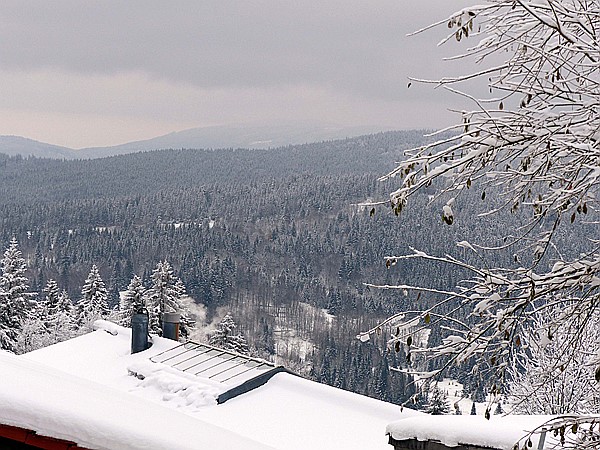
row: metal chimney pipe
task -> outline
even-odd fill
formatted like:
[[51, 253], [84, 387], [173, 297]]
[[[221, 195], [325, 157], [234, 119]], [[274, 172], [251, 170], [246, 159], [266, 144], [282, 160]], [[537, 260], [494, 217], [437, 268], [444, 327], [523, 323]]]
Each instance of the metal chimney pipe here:
[[179, 336], [180, 314], [178, 313], [167, 312], [163, 314], [162, 332], [163, 337], [177, 341], [179, 340]]
[[143, 351], [149, 348], [148, 338], [149, 318], [148, 312], [145, 308], [141, 308], [133, 314], [131, 321], [131, 352], [132, 354]]

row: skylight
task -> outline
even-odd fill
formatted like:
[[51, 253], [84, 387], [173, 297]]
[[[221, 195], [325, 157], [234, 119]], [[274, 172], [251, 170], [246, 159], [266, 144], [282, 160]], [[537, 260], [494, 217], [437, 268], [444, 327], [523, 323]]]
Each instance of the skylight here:
[[239, 385], [275, 369], [275, 365], [266, 361], [220, 349], [206, 344], [188, 342], [163, 352], [150, 358], [152, 362], [165, 364], [181, 371], [229, 385]]

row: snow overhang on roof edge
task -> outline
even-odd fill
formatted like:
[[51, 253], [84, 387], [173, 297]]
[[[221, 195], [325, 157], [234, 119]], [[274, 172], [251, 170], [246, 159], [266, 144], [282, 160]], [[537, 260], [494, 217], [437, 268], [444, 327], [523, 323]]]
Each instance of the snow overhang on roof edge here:
[[37, 434], [35, 431], [14, 426], [0, 424], [0, 437], [14, 442], [22, 443], [29, 446], [42, 449], [55, 450], [88, 450], [87, 448], [78, 446], [76, 443], [69, 441]]

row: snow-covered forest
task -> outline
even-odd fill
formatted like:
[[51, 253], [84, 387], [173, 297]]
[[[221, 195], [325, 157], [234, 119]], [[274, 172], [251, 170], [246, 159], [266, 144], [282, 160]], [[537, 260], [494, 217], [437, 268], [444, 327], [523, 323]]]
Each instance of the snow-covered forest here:
[[[363, 288], [363, 278], [395, 279], [401, 271], [384, 267], [383, 256], [403, 240], [393, 228], [393, 215], [371, 215], [357, 204], [377, 190], [376, 175], [391, 165], [402, 147], [422, 142], [422, 131], [383, 134], [344, 141], [270, 150], [164, 151], [91, 161], [59, 161], [13, 158], [5, 158], [0, 176], [2, 188], [2, 239], [6, 247], [14, 235], [26, 260], [30, 289], [40, 300], [50, 279], [77, 304], [93, 264], [106, 285], [108, 309], [112, 310], [126, 292], [150, 290], [158, 261], [168, 261], [187, 293], [203, 310], [198, 329], [202, 340], [230, 312], [237, 325], [237, 331], [246, 338], [251, 351], [268, 359], [277, 359], [290, 368], [318, 380], [399, 402], [407, 400], [413, 390], [404, 388], [406, 377], [389, 375], [388, 364], [401, 365], [404, 356], [386, 352], [373, 343], [362, 344], [354, 339], [357, 330], [396, 310], [404, 299]], [[446, 231], [435, 217], [427, 220], [441, 233]], [[371, 236], [373, 229], [384, 233], [376, 240]], [[418, 230], [407, 226], [406, 233], [418, 234]], [[417, 275], [417, 270], [407, 267], [403, 271]], [[448, 271], [439, 278], [452, 279]], [[70, 182], [56, 184], [56, 177]]]
[[[385, 346], [386, 334], [365, 344], [353, 338], [357, 332], [412, 304], [411, 297], [364, 287], [364, 281], [386, 283], [435, 281], [440, 289], [449, 289], [459, 280], [459, 272], [446, 266], [426, 267], [420, 264], [386, 265], [384, 257], [397, 249], [417, 245], [430, 251], [452, 252], [459, 228], [446, 226], [437, 215], [426, 213], [429, 191], [421, 196], [411, 221], [399, 220], [392, 212], [361, 207], [358, 203], [385, 193], [386, 184], [377, 184], [377, 177], [393, 166], [402, 149], [423, 142], [422, 132], [398, 132], [334, 142], [262, 151], [163, 151], [90, 161], [60, 161], [6, 158], [0, 175], [2, 223], [1, 234], [5, 247], [15, 236], [26, 260], [30, 291], [42, 298], [50, 279], [77, 304], [93, 264], [106, 284], [106, 300], [111, 310], [120, 303], [119, 293], [150, 290], [158, 262], [166, 260], [192, 300], [206, 309], [197, 329], [211, 331], [228, 312], [253, 352], [268, 359], [277, 359], [290, 368], [317, 380], [391, 401], [404, 402], [415, 393], [408, 377], [389, 370], [406, 364], [405, 355]], [[481, 397], [488, 387], [480, 377], [465, 379], [457, 372], [467, 391]], [[484, 237], [491, 228], [500, 231], [506, 224], [491, 221], [477, 226], [467, 224], [475, 237]], [[440, 296], [430, 295], [418, 299], [421, 304], [431, 304]], [[429, 335], [433, 342], [440, 339], [440, 329]], [[70, 182], [56, 184], [57, 177]]]
[[[358, 205], [366, 199], [384, 195], [390, 183], [377, 183], [377, 177], [391, 167], [403, 149], [423, 142], [422, 132], [398, 132], [334, 142], [263, 151], [163, 151], [90, 161], [57, 161], [6, 157], [0, 181], [4, 194], [0, 208], [3, 217], [2, 238], [6, 245], [16, 236], [26, 261], [30, 290], [43, 300], [50, 280], [78, 305], [94, 264], [105, 283], [107, 309], [112, 310], [126, 299], [143, 298], [153, 286], [157, 268], [166, 260], [192, 300], [206, 309], [198, 324], [203, 340], [229, 312], [236, 324], [236, 333], [245, 337], [251, 352], [268, 359], [277, 359], [294, 370], [319, 381], [399, 403], [410, 401], [416, 407], [426, 408], [427, 400], [416, 394], [409, 377], [392, 370], [407, 365], [403, 348], [386, 347], [388, 329], [366, 344], [353, 338], [358, 331], [373, 326], [390, 314], [416, 306], [414, 297], [366, 287], [364, 283], [434, 283], [439, 290], [451, 289], [461, 277], [462, 272], [446, 265], [427, 265], [412, 261], [402, 264], [386, 263], [386, 255], [413, 246], [438, 254], [454, 252], [460, 231], [469, 230], [471, 240], [501, 235], [508, 222], [493, 220], [481, 222], [469, 219], [488, 205], [473, 192], [473, 201], [457, 206], [456, 226], [450, 227], [426, 208], [434, 188], [418, 195], [411, 216], [397, 217], [392, 211]], [[490, 388], [480, 374], [470, 375], [468, 365], [450, 373], [465, 385], [464, 396], [481, 402]], [[441, 342], [444, 331], [438, 326], [426, 338], [431, 346]], [[432, 293], [418, 297], [418, 305], [432, 305], [442, 294]], [[513, 261], [511, 252], [494, 255], [495, 261]], [[475, 264], [476, 260], [465, 248], [459, 249], [462, 257]], [[587, 224], [575, 224], [581, 237], [590, 232]], [[71, 181], [57, 185], [54, 177], [62, 177]], [[435, 367], [421, 360], [423, 371]]]

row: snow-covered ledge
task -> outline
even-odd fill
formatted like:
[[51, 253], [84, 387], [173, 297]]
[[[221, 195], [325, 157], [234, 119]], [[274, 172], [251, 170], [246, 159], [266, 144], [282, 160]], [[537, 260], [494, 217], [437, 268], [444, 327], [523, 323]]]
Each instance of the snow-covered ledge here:
[[390, 443], [398, 450], [418, 448], [427, 449], [422, 442], [428, 442], [433, 444], [432, 448], [440, 449], [444, 447], [451, 448], [462, 447], [472, 449], [480, 448], [485, 449], [512, 450], [518, 442], [520, 449], [526, 443], [525, 439], [531, 438], [531, 445], [525, 448], [537, 449], [540, 434], [528, 435], [534, 431], [539, 430], [553, 416], [525, 416], [521, 415], [493, 416], [488, 421], [482, 416], [446, 416], [442, 415], [438, 416], [425, 415], [409, 417], [399, 420], [388, 425], [386, 431], [390, 438]]
[[129, 337], [131, 333], [131, 328], [122, 327], [112, 322], [105, 320], [100, 319], [100, 320], [95, 320], [91, 328], [95, 331], [99, 330], [103, 330], [112, 335], [116, 336], [120, 333], [126, 333]]

